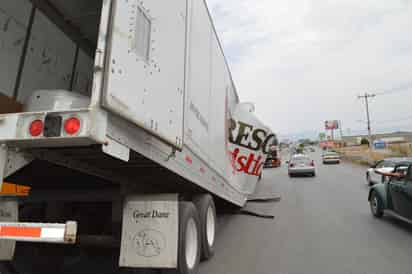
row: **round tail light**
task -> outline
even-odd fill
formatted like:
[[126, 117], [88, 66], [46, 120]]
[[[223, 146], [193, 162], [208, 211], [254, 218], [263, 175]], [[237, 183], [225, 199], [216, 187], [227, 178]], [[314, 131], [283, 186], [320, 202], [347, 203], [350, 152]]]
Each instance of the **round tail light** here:
[[33, 120], [35, 121], [31, 122], [29, 129], [29, 132], [31, 136], [36, 137], [40, 136], [42, 133], [44, 128], [44, 124], [42, 120]]
[[66, 133], [70, 135], [74, 135], [79, 132], [81, 125], [81, 123], [79, 119], [75, 117], [70, 117], [72, 118], [67, 119], [64, 124], [64, 129]]

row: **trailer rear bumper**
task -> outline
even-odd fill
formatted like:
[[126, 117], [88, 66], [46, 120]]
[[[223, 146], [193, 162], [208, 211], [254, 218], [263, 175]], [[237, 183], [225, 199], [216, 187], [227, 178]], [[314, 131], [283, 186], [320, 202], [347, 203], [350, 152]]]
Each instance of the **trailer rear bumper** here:
[[[106, 113], [99, 108], [93, 108], [91, 109], [80, 109], [64, 111], [54, 111], [28, 112], [0, 115], [0, 144], [6, 144], [11, 146], [26, 147], [43, 147], [80, 146], [95, 144], [102, 144], [106, 143], [106, 130], [107, 118]], [[73, 133], [69, 133], [65, 127], [67, 121], [73, 118], [77, 120], [79, 128]], [[38, 132], [31, 131], [32, 122], [37, 122]]]
[[13, 259], [17, 241], [24, 242], [49, 243], [56, 244], [75, 244], [77, 237], [77, 222], [73, 221], [68, 221], [65, 223], [38, 223], [18, 222], [18, 200], [14, 197], [2, 197], [0, 200], [0, 261], [8, 261]]
[[50, 223], [30, 223], [8, 222], [0, 222], [0, 240], [24, 241], [25, 242], [41, 242], [45, 243], [66, 244], [75, 244], [77, 235], [77, 222], [69, 221], [64, 224]]

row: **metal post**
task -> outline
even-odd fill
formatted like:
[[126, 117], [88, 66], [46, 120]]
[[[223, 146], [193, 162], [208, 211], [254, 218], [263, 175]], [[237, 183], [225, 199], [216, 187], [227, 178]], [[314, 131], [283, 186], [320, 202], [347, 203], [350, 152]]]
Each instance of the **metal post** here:
[[369, 107], [368, 98], [365, 94], [365, 104], [366, 108], [367, 122], [368, 135], [370, 140], [371, 140], [371, 129], [370, 120]]
[[364, 98], [365, 102], [366, 109], [367, 123], [368, 135], [369, 141], [369, 145], [371, 145], [373, 141], [372, 139], [371, 126], [370, 118], [369, 107], [369, 98], [372, 98], [376, 96], [375, 94], [371, 94], [365, 93], [364, 95], [360, 96], [357, 97], [360, 98]]

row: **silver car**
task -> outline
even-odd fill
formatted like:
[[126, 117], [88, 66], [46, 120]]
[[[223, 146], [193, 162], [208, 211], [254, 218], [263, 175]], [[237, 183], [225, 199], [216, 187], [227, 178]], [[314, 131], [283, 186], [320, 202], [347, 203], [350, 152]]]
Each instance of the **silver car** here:
[[339, 154], [335, 152], [331, 151], [328, 151], [324, 153], [323, 152], [322, 159], [323, 164], [339, 164], [341, 160], [341, 158]]
[[307, 155], [301, 154], [297, 154], [292, 156], [292, 157], [288, 163], [288, 173], [290, 177], [292, 177], [296, 175], [305, 175], [316, 176], [315, 162], [308, 157]]

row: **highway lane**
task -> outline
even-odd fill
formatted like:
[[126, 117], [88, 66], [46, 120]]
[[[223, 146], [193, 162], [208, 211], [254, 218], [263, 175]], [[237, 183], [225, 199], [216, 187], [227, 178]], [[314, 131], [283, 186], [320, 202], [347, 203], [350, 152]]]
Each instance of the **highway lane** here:
[[[311, 153], [317, 164], [317, 177], [289, 178], [285, 164], [281, 168], [265, 170], [260, 186], [261, 191], [270, 193], [275, 192], [282, 196], [282, 200], [274, 205], [273, 211], [276, 218], [272, 220], [243, 215], [220, 215], [219, 220], [215, 256], [211, 260], [201, 263], [199, 274], [382, 274], [412, 274], [412, 226], [390, 218], [376, 219], [370, 214], [367, 198], [368, 188], [365, 183], [365, 168], [347, 163], [323, 166], [320, 161], [320, 152]], [[47, 253], [43, 253], [35, 263], [26, 264], [36, 251], [29, 249], [24, 251], [15, 263], [19, 273], [65, 273], [69, 274], [88, 273], [132, 273], [137, 274], [160, 273], [156, 271], [137, 271], [117, 268], [118, 250], [100, 250], [100, 253], [71, 250], [65, 249], [59, 260], [49, 256], [56, 252], [62, 252], [62, 248], [52, 249]], [[1, 269], [0, 273], [9, 273]]]
[[365, 168], [348, 163], [322, 166], [319, 152], [311, 154], [317, 162], [317, 178], [288, 178], [285, 165], [279, 169], [265, 170], [261, 187], [269, 191], [276, 191], [282, 195], [282, 200], [274, 206], [275, 221], [240, 215], [221, 216], [215, 256], [212, 260], [201, 264], [201, 274], [248, 274], [252, 273], [273, 274], [370, 274], [403, 274], [412, 273], [412, 226], [388, 217], [380, 220], [371, 216], [367, 200], [368, 188], [365, 183]]

